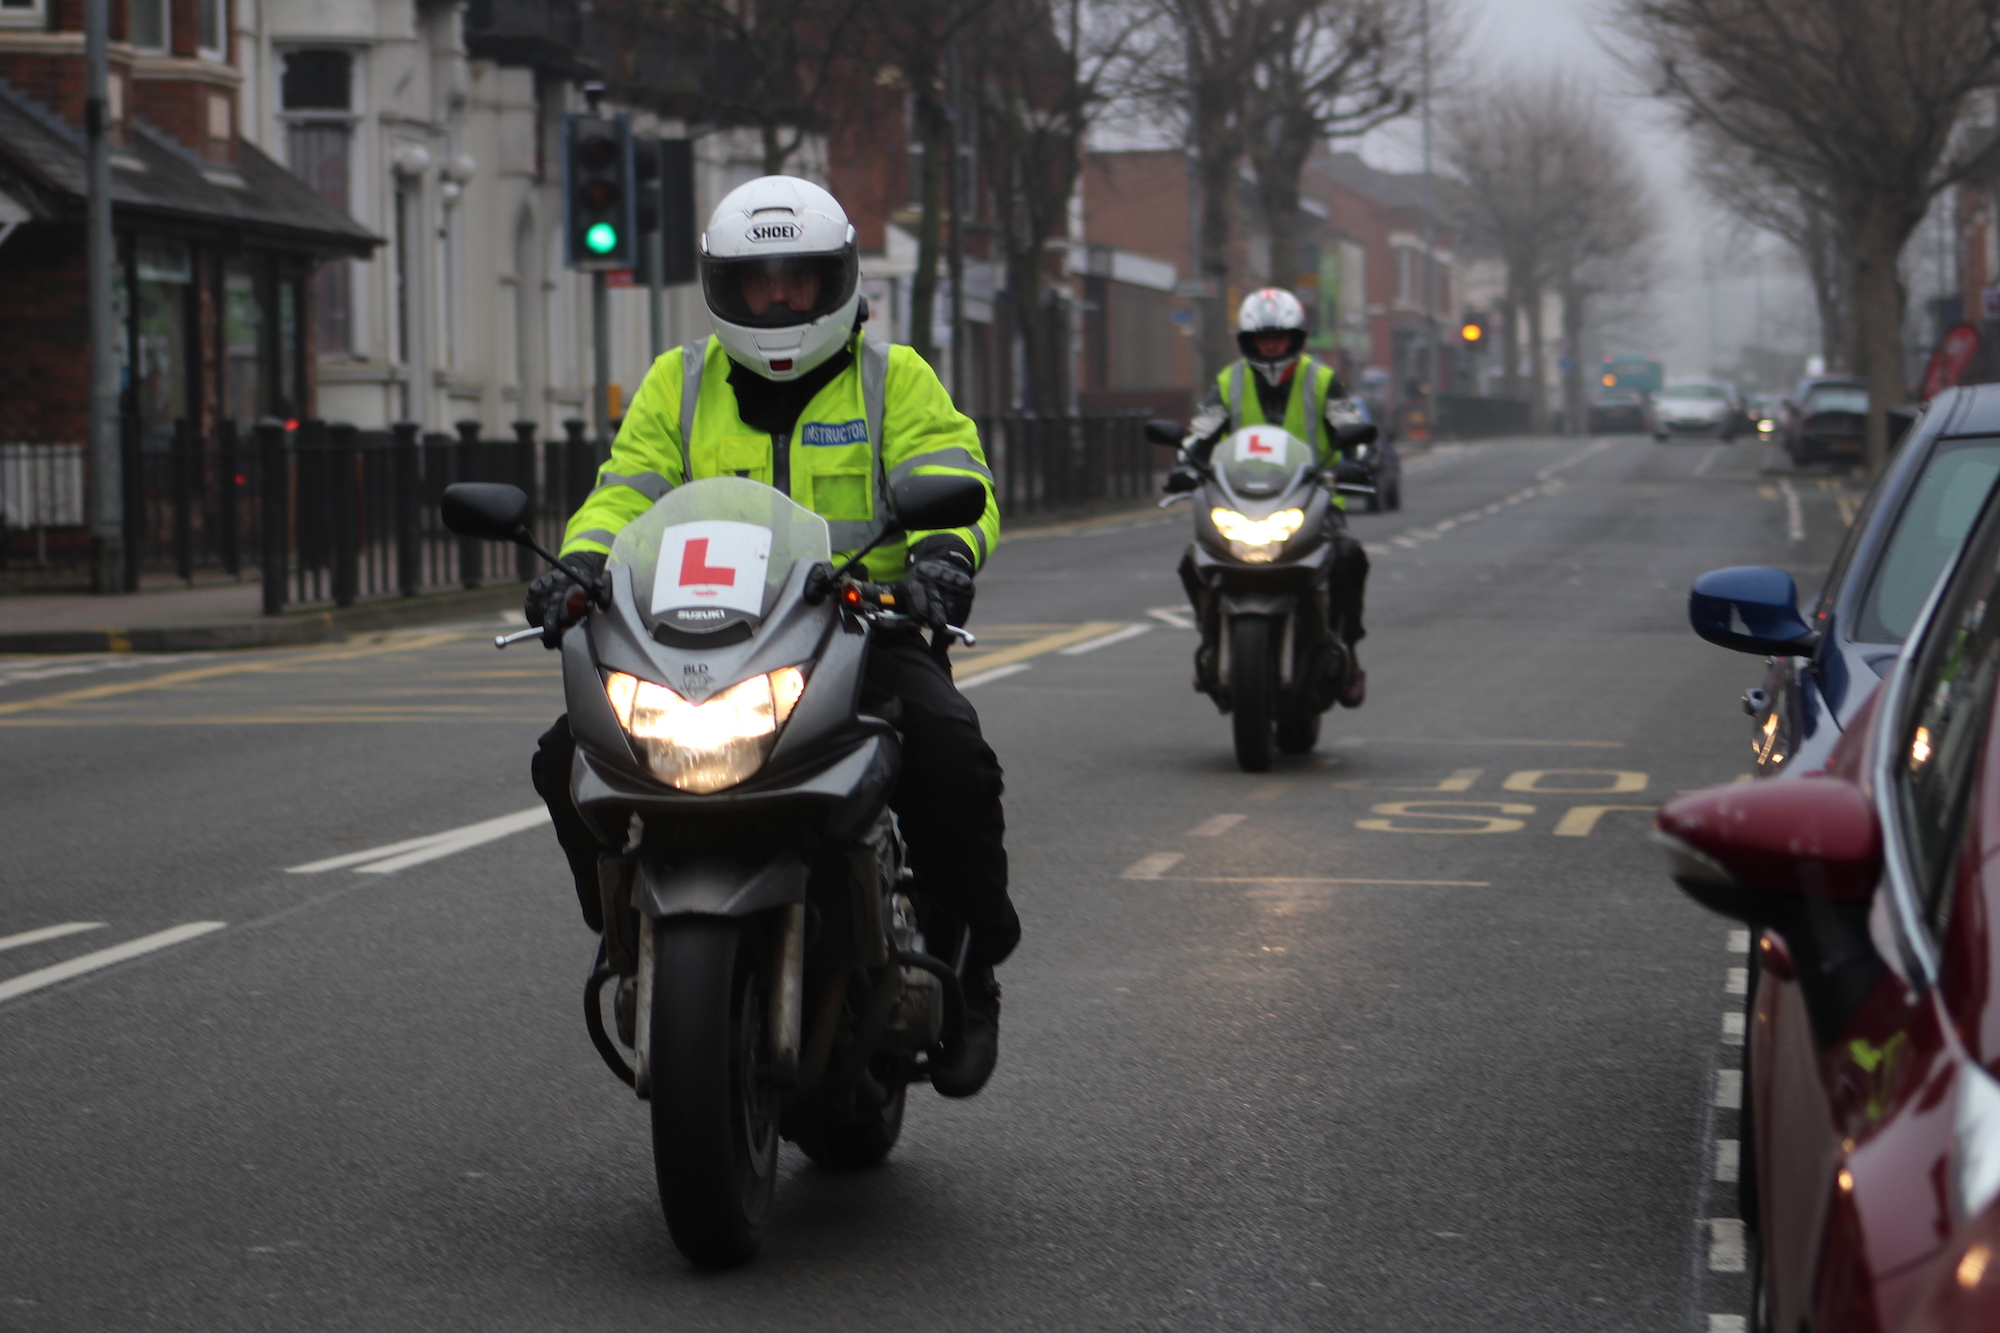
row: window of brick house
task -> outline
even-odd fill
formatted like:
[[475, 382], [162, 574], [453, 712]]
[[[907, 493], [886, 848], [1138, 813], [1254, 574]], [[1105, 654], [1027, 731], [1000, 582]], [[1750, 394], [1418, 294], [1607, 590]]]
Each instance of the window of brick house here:
[[227, 0], [198, 0], [197, 19], [197, 31], [198, 45], [203, 56], [212, 60], [222, 61], [226, 59], [224, 46]]
[[45, 10], [43, 0], [0, 0], [0, 27], [43, 27]]
[[170, 0], [128, 0], [127, 36], [131, 45], [141, 50], [154, 51], [169, 50], [171, 33], [170, 20]]
[[[346, 212], [352, 213], [354, 85], [353, 55], [339, 49], [303, 49], [284, 53], [280, 93], [281, 109], [286, 122], [287, 159], [290, 169], [326, 200]], [[323, 262], [314, 279], [315, 346], [320, 355], [354, 354], [357, 348], [354, 312], [354, 272], [349, 259]]]

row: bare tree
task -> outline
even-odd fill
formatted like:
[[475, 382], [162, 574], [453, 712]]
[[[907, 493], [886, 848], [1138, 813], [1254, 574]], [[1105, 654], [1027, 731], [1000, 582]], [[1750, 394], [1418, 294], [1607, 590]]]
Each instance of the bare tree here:
[[1570, 433], [1580, 433], [1587, 416], [1585, 364], [1590, 332], [1606, 308], [1643, 301], [1657, 277], [1653, 243], [1657, 233], [1655, 209], [1629, 150], [1589, 98], [1580, 105], [1586, 116], [1572, 127], [1576, 145], [1566, 160], [1578, 177], [1567, 192], [1577, 203], [1553, 260], [1561, 306], [1564, 341], [1568, 357], [1564, 376], [1565, 422]]
[[1719, 205], [1747, 224], [1775, 235], [1792, 249], [1804, 269], [1814, 295], [1823, 361], [1828, 370], [1845, 369], [1848, 355], [1846, 245], [1828, 199], [1811, 181], [1799, 176], [1788, 163], [1768, 163], [1759, 159], [1749, 147], [1708, 127], [1696, 127], [1695, 179]]
[[1298, 281], [1300, 180], [1307, 159], [1322, 139], [1363, 133], [1414, 109], [1422, 73], [1418, 5], [1411, 0], [1287, 0], [1269, 12], [1270, 31], [1250, 82], [1242, 115], [1247, 156], [1253, 168], [1269, 237], [1268, 284], [1289, 289]]
[[1961, 111], [1971, 93], [1992, 83], [2000, 66], [1999, 0], [1625, 0], [1620, 15], [1643, 40], [1633, 65], [1690, 125], [1703, 125], [1742, 144], [1761, 162], [1782, 166], [1823, 194], [1847, 248], [1852, 362], [1870, 388], [1866, 462], [1873, 475], [1887, 456], [1887, 409], [1907, 393], [1902, 362], [1903, 294], [1897, 271], [1901, 250], [1939, 192], [1992, 164], [2000, 140], [1955, 135]]

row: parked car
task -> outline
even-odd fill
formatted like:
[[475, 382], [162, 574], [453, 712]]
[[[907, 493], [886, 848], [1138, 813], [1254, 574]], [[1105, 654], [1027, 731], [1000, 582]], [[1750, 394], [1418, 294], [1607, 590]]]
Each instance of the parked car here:
[[[1999, 1304], [1987, 1287], [2000, 1235], [1991, 1216], [2000, 1191], [2000, 961], [2000, 709], [2000, 504], [1991, 491], [1973, 498], [1971, 534], [1912, 626], [1906, 647], [1820, 773], [1690, 793], [1662, 809], [1656, 831], [1676, 880], [1694, 899], [1756, 931], [1755, 970], [1743, 1081], [1740, 1168], [1757, 1331], [1833, 1333], [1992, 1329]], [[1784, 652], [1814, 633], [1788, 601], [1747, 589], [1702, 613], [1739, 625], [1769, 651]]]
[[1597, 388], [1592, 394], [1586, 413], [1586, 434], [1645, 433], [1652, 428], [1647, 396], [1638, 388]]
[[1864, 447], [1868, 395], [1865, 381], [1850, 376], [1821, 376], [1802, 379], [1786, 402], [1782, 426], [1786, 450], [1796, 467], [1823, 460], [1857, 461]]
[[[1696, 624], [1696, 631], [1712, 642], [1770, 656], [1766, 680], [1743, 695], [1744, 710], [1754, 719], [1753, 748], [1760, 773], [1819, 769], [1896, 653], [1939, 574], [1952, 559], [2000, 471], [2000, 384], [1950, 388], [1937, 397], [1859, 506], [1808, 617], [1814, 637], [1782, 652], [1733, 634], [1728, 624]], [[1696, 582], [1690, 599], [1721, 594], [1740, 581], [1765, 584], [1796, 604], [1796, 589], [1790, 576], [1774, 568], [1748, 567], [1711, 572]]]
[[1669, 383], [1661, 391], [1653, 405], [1653, 435], [1660, 442], [1677, 435], [1709, 436], [1725, 441], [1732, 440], [1738, 432], [1743, 418], [1743, 406], [1735, 388], [1727, 383], [1711, 380], [1691, 380]]

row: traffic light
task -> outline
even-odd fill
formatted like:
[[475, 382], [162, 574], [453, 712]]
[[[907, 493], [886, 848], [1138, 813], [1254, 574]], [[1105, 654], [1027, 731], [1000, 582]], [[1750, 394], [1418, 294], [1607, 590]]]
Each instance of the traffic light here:
[[662, 248], [665, 260], [661, 285], [691, 284], [697, 279], [692, 143], [686, 139], [656, 139], [641, 136], [634, 139], [638, 237], [637, 258], [633, 271], [635, 285], [650, 286], [653, 233], [664, 225]]
[[634, 159], [630, 121], [626, 115], [571, 114], [565, 118], [564, 169], [566, 224], [566, 261], [569, 267], [587, 270], [633, 269], [637, 258], [637, 222]]
[[1469, 350], [1479, 350], [1483, 347], [1487, 334], [1487, 317], [1484, 313], [1468, 312], [1463, 318], [1460, 335]]

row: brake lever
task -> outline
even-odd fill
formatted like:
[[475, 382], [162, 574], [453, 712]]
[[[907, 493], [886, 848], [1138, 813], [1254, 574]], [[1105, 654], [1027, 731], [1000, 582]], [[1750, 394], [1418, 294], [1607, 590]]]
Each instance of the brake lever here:
[[1176, 503], [1186, 500], [1193, 500], [1194, 492], [1180, 492], [1166, 497], [1159, 501], [1157, 507], [1161, 509], [1165, 509]]
[[531, 627], [526, 629], [502, 635], [496, 636], [493, 642], [496, 650], [502, 650], [516, 643], [543, 636], [544, 630], [540, 627]]

